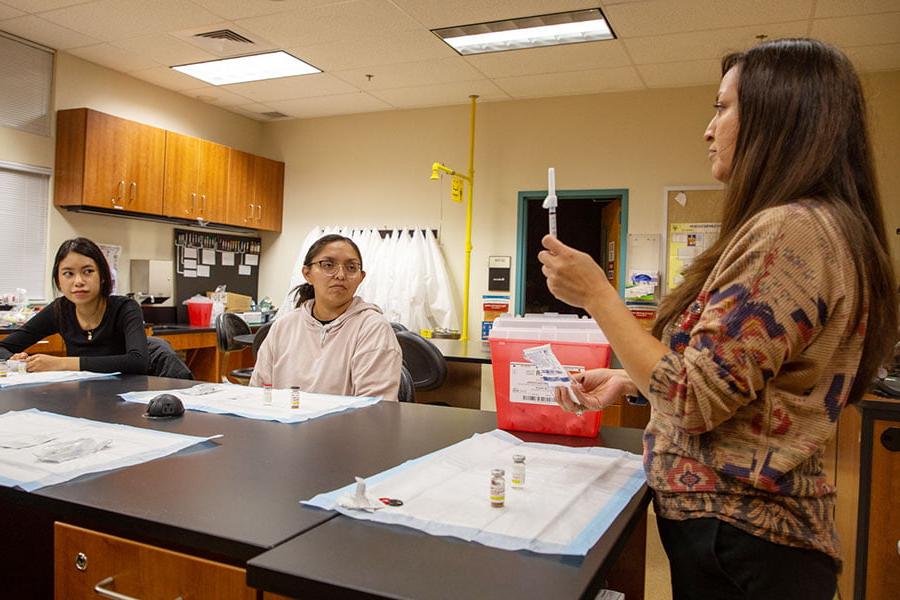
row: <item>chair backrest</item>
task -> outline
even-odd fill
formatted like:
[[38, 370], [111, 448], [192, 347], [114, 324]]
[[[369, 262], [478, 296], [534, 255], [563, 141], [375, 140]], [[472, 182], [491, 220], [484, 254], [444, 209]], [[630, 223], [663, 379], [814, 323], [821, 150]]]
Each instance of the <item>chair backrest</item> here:
[[399, 331], [396, 335], [402, 351], [403, 363], [412, 377], [414, 389], [424, 391], [432, 390], [441, 386], [447, 378], [447, 362], [440, 350], [429, 341], [418, 334], [408, 331]]
[[400, 384], [398, 392], [398, 400], [401, 402], [406, 402], [415, 403], [415, 390], [412, 376], [405, 366], [401, 365], [400, 380]]
[[161, 338], [151, 336], [147, 338], [149, 358], [149, 365], [148, 374], [155, 376], [193, 380], [193, 374], [187, 366], [174, 351], [168, 341]]
[[217, 346], [220, 352], [229, 352], [243, 349], [245, 346], [235, 341], [234, 337], [238, 335], [243, 335], [251, 333], [249, 325], [244, 320], [234, 313], [222, 313], [216, 317], [215, 323]]
[[395, 332], [406, 331], [408, 331], [408, 328], [403, 325], [402, 323], [396, 322], [390, 322], [390, 323], [392, 327]]
[[252, 347], [252, 352], [255, 357], [258, 353], [261, 347], [263, 342], [268, 334], [272, 324], [272, 321], [270, 321], [258, 328], [254, 336]]

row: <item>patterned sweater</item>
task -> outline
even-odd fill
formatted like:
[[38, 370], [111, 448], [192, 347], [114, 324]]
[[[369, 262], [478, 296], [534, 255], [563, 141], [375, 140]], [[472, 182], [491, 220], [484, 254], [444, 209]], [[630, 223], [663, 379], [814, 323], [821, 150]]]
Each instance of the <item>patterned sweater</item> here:
[[822, 551], [839, 562], [839, 547], [833, 524], [834, 487], [827, 483], [823, 467], [823, 449], [834, 434], [839, 414], [847, 398], [861, 355], [865, 322], [855, 332], [850, 329], [860, 293], [853, 264], [846, 258], [851, 251], [827, 209], [809, 200], [763, 211], [740, 229], [714, 268], [696, 300], [664, 331], [663, 342], [672, 350], [656, 364], [650, 379], [651, 418], [644, 435], [645, 468], [650, 486], [654, 489], [657, 515], [676, 520], [714, 516], [756, 536], [779, 544]]

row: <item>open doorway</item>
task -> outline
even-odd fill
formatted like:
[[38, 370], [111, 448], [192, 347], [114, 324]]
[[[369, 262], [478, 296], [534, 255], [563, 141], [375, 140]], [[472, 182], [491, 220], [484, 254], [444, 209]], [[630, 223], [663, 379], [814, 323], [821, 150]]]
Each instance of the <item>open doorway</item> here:
[[[628, 191], [623, 189], [606, 190], [557, 190], [558, 201], [557, 218], [559, 238], [566, 244], [591, 255], [597, 263], [603, 267], [609, 280], [621, 295], [624, 288], [625, 242], [627, 238], [627, 205]], [[541, 207], [547, 191], [533, 191], [518, 193], [517, 286], [515, 314], [550, 312], [585, 315], [584, 309], [572, 307], [556, 299], [548, 290], [537, 255], [542, 248], [541, 240], [548, 231], [547, 211]]]

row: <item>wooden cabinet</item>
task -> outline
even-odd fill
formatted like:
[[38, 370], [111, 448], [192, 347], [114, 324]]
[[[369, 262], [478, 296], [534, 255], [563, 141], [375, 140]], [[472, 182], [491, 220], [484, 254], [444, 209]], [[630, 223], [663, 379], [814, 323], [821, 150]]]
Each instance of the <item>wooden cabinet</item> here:
[[84, 108], [58, 111], [57, 120], [56, 159], [54, 205], [101, 212], [114, 210], [122, 213], [159, 216], [160, 220], [199, 221], [281, 232], [284, 173], [284, 163], [253, 155], [205, 140], [153, 127]]
[[162, 214], [163, 175], [165, 148], [165, 130], [123, 119], [88, 109], [81, 108], [59, 111], [57, 121], [56, 165], [54, 202], [58, 206], [86, 206], [148, 214]]
[[[163, 598], [214, 598], [224, 600], [256, 600], [257, 590], [247, 587], [245, 570], [235, 567], [57, 522], [54, 526], [54, 567], [55, 597], [69, 600], [92, 599], [100, 597]], [[104, 595], [100, 590], [117, 593], [122, 596]]]
[[229, 213], [226, 221], [230, 224], [272, 231], [281, 231], [284, 177], [284, 163], [253, 155], [231, 148], [228, 201]]
[[166, 133], [164, 214], [168, 216], [214, 222], [226, 222], [227, 210], [227, 195], [230, 149], [219, 144], [169, 131]]

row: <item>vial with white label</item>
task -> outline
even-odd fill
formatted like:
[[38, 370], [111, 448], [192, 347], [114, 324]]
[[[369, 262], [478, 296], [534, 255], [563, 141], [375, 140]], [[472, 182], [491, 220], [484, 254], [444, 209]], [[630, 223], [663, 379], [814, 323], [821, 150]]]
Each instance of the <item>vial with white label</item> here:
[[272, 406], [272, 384], [264, 383], [263, 386], [263, 404], [266, 406]]
[[525, 487], [525, 478], [526, 474], [525, 459], [524, 455], [517, 454], [513, 456], [513, 465], [511, 471], [511, 487], [517, 489], [521, 489]]
[[300, 409], [300, 390], [298, 386], [291, 386], [291, 403], [290, 405], [291, 409]]
[[505, 503], [505, 473], [504, 469], [491, 469], [490, 490], [490, 501], [492, 507], [503, 507]]

